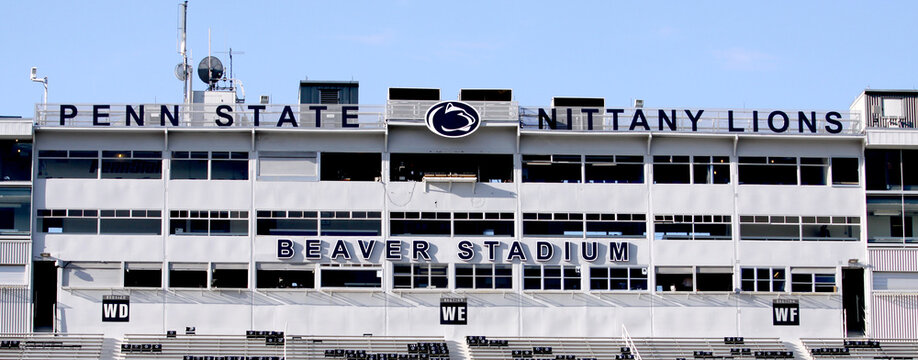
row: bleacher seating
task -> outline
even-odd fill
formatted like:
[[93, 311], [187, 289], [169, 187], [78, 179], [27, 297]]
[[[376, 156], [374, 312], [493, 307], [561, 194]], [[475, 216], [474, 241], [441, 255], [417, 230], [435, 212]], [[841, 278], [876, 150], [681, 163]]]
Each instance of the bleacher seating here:
[[0, 359], [45, 359], [49, 360], [64, 359], [100, 359], [102, 350], [103, 340], [102, 335], [56, 334], [48, 333], [13, 334], [6, 333], [0, 335]]
[[450, 358], [451, 351], [443, 338], [394, 337], [361, 336], [349, 337], [292, 336], [287, 338], [287, 349], [288, 359], [316, 359], [339, 360], [446, 360]]
[[815, 360], [845, 359], [850, 360], [918, 360], [918, 339], [836, 339], [814, 338], [801, 339], [805, 347]]
[[244, 335], [186, 335], [170, 333], [159, 335], [126, 335], [120, 343], [120, 352], [114, 355], [117, 359], [200, 360], [284, 360], [283, 347], [285, 338], [283, 332], [249, 332]]
[[[794, 359], [794, 353], [790, 351], [777, 339], [745, 339], [741, 337], [728, 337], [716, 339], [702, 338], [632, 338], [633, 349], [621, 339], [603, 338], [514, 338], [470, 336], [465, 339], [470, 351], [471, 360], [626, 360], [636, 359], [638, 353], [643, 360], [659, 360], [728, 359]], [[551, 352], [550, 357], [543, 354], [549, 348]]]

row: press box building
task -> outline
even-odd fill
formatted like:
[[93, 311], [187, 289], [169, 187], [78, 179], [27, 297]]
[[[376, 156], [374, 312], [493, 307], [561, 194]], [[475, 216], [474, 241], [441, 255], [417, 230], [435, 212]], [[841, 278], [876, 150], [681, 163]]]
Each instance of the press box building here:
[[465, 89], [455, 101], [443, 101], [438, 89], [391, 88], [386, 105], [347, 104], [353, 83], [311, 97], [309, 83], [300, 87], [305, 104], [37, 104], [35, 118], [0, 120], [3, 180], [0, 189], [0, 332], [52, 331], [74, 333], [103, 333], [108, 337], [194, 328], [198, 334], [235, 334], [254, 329], [321, 335], [436, 335], [451, 339], [469, 335], [520, 336], [621, 336], [623, 329], [640, 337], [735, 336], [797, 338], [861, 335], [918, 338], [918, 257], [914, 235], [918, 195], [915, 91], [866, 90], [847, 111], [618, 108], [599, 98], [554, 98], [548, 106], [519, 106], [509, 90]]

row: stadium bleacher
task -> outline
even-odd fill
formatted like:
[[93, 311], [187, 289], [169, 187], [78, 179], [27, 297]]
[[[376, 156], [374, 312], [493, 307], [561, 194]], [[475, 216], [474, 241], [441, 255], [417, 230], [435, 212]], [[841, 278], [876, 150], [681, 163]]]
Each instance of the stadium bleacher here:
[[761, 359], [794, 359], [794, 353], [786, 348], [779, 339], [746, 339], [739, 337], [713, 338], [636, 338], [632, 339], [633, 350], [623, 339], [601, 338], [515, 338], [471, 336], [466, 338], [471, 360], [626, 360], [635, 359], [636, 355], [645, 360], [731, 359], [738, 358]]
[[818, 360], [846, 359], [851, 360], [911, 360], [918, 359], [918, 339], [839, 339], [817, 338], [803, 338], [802, 342], [807, 351], [811, 354], [813, 359]]
[[0, 335], [0, 359], [44, 359], [48, 360], [65, 359], [99, 359], [102, 353], [103, 339], [102, 335], [66, 334], [42, 333], [5, 333]]

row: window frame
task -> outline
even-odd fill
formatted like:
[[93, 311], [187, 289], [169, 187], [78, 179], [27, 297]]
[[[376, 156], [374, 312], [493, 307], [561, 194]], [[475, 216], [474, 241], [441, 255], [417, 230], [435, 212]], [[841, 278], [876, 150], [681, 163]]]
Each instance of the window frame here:
[[[590, 292], [600, 292], [621, 293], [626, 292], [645, 293], [650, 291], [650, 285], [649, 266], [590, 266], [589, 289]], [[627, 289], [613, 289], [613, 281], [620, 281], [625, 280]], [[626, 277], [613, 277], [612, 270], [625, 270]], [[605, 281], [606, 289], [597, 289], [593, 287], [595, 281]], [[636, 288], [635, 282], [644, 281], [644, 289]], [[633, 277], [635, 269], [640, 271], [643, 277]], [[601, 269], [605, 270], [605, 275], [601, 276], [597, 272]]]

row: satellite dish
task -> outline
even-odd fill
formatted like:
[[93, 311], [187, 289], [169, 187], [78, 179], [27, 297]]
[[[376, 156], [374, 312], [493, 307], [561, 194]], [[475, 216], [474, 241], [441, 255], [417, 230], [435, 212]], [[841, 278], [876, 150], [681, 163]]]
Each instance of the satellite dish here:
[[217, 58], [212, 56], [208, 56], [199, 63], [197, 71], [200, 79], [212, 87], [223, 77], [224, 69], [222, 62]]
[[191, 71], [191, 66], [189, 65], [185, 66], [184, 67], [182, 63], [178, 63], [174, 69], [174, 73], [177, 79], [181, 81], [185, 81], [186, 80], [188, 75]]

